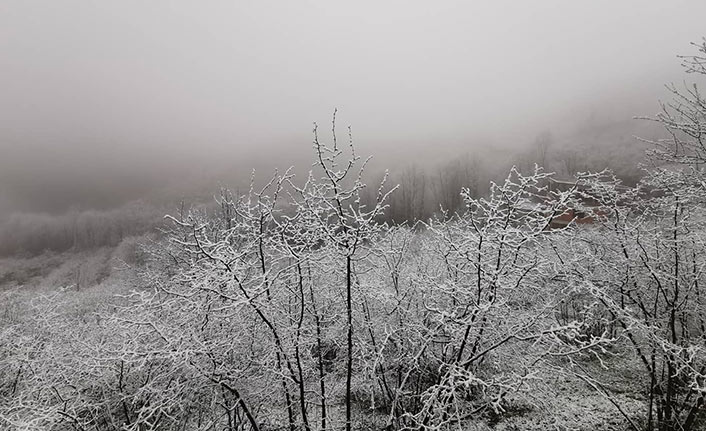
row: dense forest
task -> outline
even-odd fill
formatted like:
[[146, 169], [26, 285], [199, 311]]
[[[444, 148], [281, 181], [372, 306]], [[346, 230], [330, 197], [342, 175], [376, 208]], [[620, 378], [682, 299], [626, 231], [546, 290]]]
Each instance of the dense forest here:
[[[664, 139], [651, 140], [632, 166], [604, 151], [592, 158], [585, 145], [560, 145], [550, 132], [539, 134], [527, 150], [508, 159], [505, 166], [471, 155], [451, 161], [434, 172], [414, 165], [396, 174], [372, 175], [366, 169], [369, 160], [357, 154], [353, 141], [340, 139], [334, 117], [329, 138], [318, 127], [314, 130], [312, 170], [303, 178], [291, 171], [277, 172], [261, 185], [253, 182], [244, 194], [221, 189], [212, 204], [181, 205], [163, 219], [156, 208], [131, 205], [115, 210], [74, 212], [61, 216], [15, 216], [3, 225], [0, 321], [0, 428], [21, 430], [378, 430], [536, 429], [697, 430], [706, 428], [706, 333], [705, 224], [706, 102], [696, 86], [672, 87], [674, 99], [652, 121], [664, 128]], [[687, 72], [697, 78], [706, 76], [706, 44], [702, 42], [696, 54], [682, 59]]]

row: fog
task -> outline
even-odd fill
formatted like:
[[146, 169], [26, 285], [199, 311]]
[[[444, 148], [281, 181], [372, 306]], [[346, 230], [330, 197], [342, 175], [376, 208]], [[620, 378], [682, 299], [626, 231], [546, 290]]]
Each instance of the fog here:
[[359, 152], [376, 156], [379, 166], [433, 163], [477, 147], [520, 148], [544, 130], [569, 135], [588, 118], [627, 123], [633, 116], [655, 114], [666, 82], [685, 80], [676, 55], [689, 53], [689, 42], [702, 39], [706, 3], [694, 1], [489, 2], [357, 1], [241, 2], [233, 1], [123, 1], [117, 2], [4, 0], [0, 6], [0, 218], [16, 211], [62, 212], [72, 208], [110, 208], [138, 198], [151, 199], [189, 189], [190, 184], [213, 184], [247, 177], [251, 168], [285, 167], [308, 159], [314, 120], [327, 132], [334, 108], [338, 108], [341, 127], [351, 124]]

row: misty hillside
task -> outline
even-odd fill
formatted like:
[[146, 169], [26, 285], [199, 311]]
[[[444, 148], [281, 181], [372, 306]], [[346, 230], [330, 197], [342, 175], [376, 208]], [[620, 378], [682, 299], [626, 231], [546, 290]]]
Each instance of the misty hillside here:
[[[537, 164], [563, 178], [570, 178], [580, 172], [610, 170], [627, 185], [635, 185], [644, 174], [641, 167], [647, 145], [643, 140], [658, 140], [665, 134], [657, 123], [631, 118], [623, 120], [588, 118], [585, 123], [562, 135], [546, 130], [524, 145], [505, 151], [476, 144], [472, 150], [462, 148], [450, 149], [460, 152], [448, 158], [422, 157], [418, 160], [390, 162], [388, 187], [399, 186], [399, 192], [391, 197], [388, 216], [391, 223], [412, 223], [437, 215], [440, 208], [455, 211], [461, 209], [462, 201], [458, 191], [465, 187], [470, 188], [475, 196], [487, 196], [490, 181], [501, 181], [511, 167], [515, 166], [527, 173]], [[239, 170], [239, 176], [220, 171], [211, 174], [215, 178], [190, 179], [190, 183], [177, 190], [169, 190], [155, 184], [147, 197], [137, 201], [128, 201], [106, 209], [90, 210], [54, 208], [54, 213], [25, 211], [13, 213], [0, 218], [0, 256], [33, 255], [46, 251], [87, 250], [103, 246], [115, 247], [125, 237], [153, 233], [162, 223], [163, 214], [177, 210], [181, 205], [211, 205], [214, 188], [227, 183], [237, 191], [246, 191], [250, 186], [252, 172], [256, 173], [255, 183], [263, 183], [274, 168], [285, 169], [286, 165]], [[372, 159], [370, 180], [376, 180], [384, 174], [375, 168], [389, 161]], [[308, 164], [300, 162], [294, 172], [304, 176]], [[33, 199], [44, 199], [40, 191]]]

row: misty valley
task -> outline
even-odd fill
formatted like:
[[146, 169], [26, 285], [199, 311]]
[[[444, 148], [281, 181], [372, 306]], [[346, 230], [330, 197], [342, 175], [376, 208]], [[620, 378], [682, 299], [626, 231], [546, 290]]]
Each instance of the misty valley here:
[[[679, 47], [677, 84], [644, 91], [645, 80], [597, 69], [598, 61], [617, 62], [635, 34], [654, 34], [640, 53], [671, 51], [662, 23], [676, 39], [703, 20], [686, 17], [672, 23], [673, 12], [645, 5], [645, 25], [631, 15], [635, 7], [544, 6], [537, 25], [523, 24], [535, 6], [423, 5], [417, 3], [367, 6], [223, 4], [200, 7], [177, 1], [171, 8], [73, 5], [71, 14], [13, 2], [0, 23], [0, 56], [13, 60], [1, 77], [9, 95], [0, 120], [0, 431], [354, 431], [537, 431], [541, 430], [706, 431], [706, 99], [701, 93], [706, 75], [706, 39]], [[326, 110], [330, 118], [312, 126], [293, 124], [340, 93], [351, 108]], [[652, 115], [623, 111], [639, 106], [646, 91], [659, 111]], [[606, 93], [596, 100], [616, 106], [584, 107], [591, 91]], [[637, 55], [624, 64], [665, 71]], [[313, 66], [343, 51], [347, 54], [322, 71]], [[54, 32], [70, 42], [50, 56]], [[506, 45], [518, 46], [516, 57], [496, 53]], [[584, 65], [572, 25], [587, 48]], [[35, 64], [53, 74], [33, 80]], [[537, 91], [546, 78], [556, 89]], [[349, 112], [355, 123], [348, 127], [341, 118]], [[596, 35], [602, 24], [616, 34]], [[73, 78], [85, 67], [91, 79]], [[463, 51], [472, 38], [476, 51]], [[148, 16], [166, 20], [158, 26]]]

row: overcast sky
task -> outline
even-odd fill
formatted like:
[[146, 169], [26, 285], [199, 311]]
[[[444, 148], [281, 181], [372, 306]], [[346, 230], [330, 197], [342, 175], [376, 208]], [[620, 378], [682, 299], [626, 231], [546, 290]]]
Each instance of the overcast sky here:
[[28, 201], [44, 199], [70, 202], [80, 194], [133, 196], [146, 180], [176, 175], [170, 169], [192, 159], [207, 165], [211, 159], [256, 160], [291, 151], [309, 152], [312, 122], [328, 123], [334, 106], [341, 110], [342, 122], [353, 125], [356, 139], [366, 152], [402, 153], [409, 141], [422, 146], [481, 137], [500, 140], [517, 139], [566, 120], [568, 113], [603, 107], [625, 113], [642, 102], [660, 97], [663, 82], [684, 80], [676, 55], [691, 53], [689, 43], [705, 36], [706, 1], [595, 1], [383, 1], [94, 1], [2, 0], [0, 8], [0, 204], [28, 207]]

